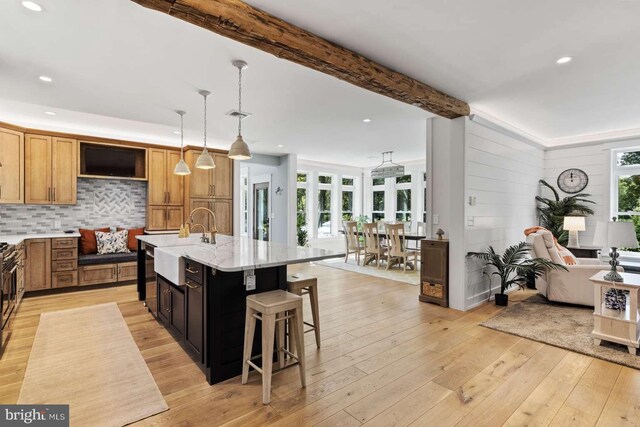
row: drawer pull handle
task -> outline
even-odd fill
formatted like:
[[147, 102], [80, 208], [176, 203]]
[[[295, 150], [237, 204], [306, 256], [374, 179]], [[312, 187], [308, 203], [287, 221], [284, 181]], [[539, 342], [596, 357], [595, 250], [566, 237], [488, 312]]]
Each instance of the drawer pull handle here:
[[197, 270], [193, 270], [187, 267], [186, 270], [189, 273], [193, 274], [197, 274], [200, 272]]
[[192, 289], [196, 289], [200, 287], [199, 285], [192, 282], [188, 280], [185, 281], [186, 286]]

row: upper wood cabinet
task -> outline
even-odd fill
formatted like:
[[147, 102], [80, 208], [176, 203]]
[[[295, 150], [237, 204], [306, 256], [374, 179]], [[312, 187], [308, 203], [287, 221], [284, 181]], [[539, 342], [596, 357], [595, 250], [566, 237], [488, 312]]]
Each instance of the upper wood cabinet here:
[[180, 153], [172, 150], [152, 149], [148, 149], [149, 169], [148, 202], [149, 205], [159, 205], [180, 206], [183, 204], [184, 186], [184, 177], [173, 173], [176, 164], [180, 158]]
[[0, 203], [24, 203], [24, 134], [10, 129], [0, 128]]
[[185, 155], [185, 160], [188, 164], [191, 170], [191, 175], [187, 175], [187, 185], [189, 197], [204, 198], [208, 198], [212, 197], [219, 198], [232, 198], [233, 194], [233, 160], [228, 158], [226, 154], [212, 153], [216, 167], [212, 169], [205, 170], [196, 168], [195, 164], [201, 151], [197, 150], [188, 150]]
[[25, 204], [75, 204], [77, 199], [77, 140], [73, 139], [27, 134], [25, 138]]

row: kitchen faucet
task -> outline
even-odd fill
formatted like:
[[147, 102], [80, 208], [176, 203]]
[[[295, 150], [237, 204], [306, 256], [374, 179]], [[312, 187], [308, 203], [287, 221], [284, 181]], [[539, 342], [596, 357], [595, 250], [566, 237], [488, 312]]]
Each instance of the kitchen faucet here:
[[[216, 221], [215, 213], [211, 210], [207, 208], [203, 207], [199, 207], [192, 210], [189, 216], [189, 219], [187, 223], [191, 232], [193, 227], [201, 226], [203, 230], [203, 234], [201, 237], [201, 241], [204, 243], [216, 244], [216, 236], [217, 232]], [[210, 230], [206, 230], [203, 224], [194, 224], [193, 217], [194, 213], [203, 210], [207, 212], [211, 215], [213, 222], [212, 226]]]

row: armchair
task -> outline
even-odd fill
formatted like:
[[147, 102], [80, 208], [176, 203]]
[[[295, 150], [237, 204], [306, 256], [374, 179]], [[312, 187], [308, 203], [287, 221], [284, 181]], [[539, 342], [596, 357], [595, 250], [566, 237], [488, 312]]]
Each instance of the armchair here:
[[[541, 230], [528, 235], [526, 240], [531, 246], [532, 256], [549, 259], [557, 263], [564, 264], [569, 271], [553, 270], [536, 279], [536, 289], [549, 300], [559, 302], [590, 306], [594, 306], [594, 286], [588, 279], [598, 272], [609, 268], [607, 264], [601, 262], [597, 259], [577, 258], [575, 265], [568, 265], [558, 251], [552, 234], [547, 230]], [[620, 266], [618, 271], [624, 271]]]

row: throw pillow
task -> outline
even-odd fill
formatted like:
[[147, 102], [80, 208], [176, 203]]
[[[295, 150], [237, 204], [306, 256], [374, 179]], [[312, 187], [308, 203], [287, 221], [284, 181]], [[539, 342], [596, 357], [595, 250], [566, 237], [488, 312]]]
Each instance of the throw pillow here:
[[94, 229], [79, 229], [80, 236], [80, 253], [85, 255], [90, 254], [97, 254], [97, 248], [96, 231], [103, 232], [110, 232], [111, 229], [108, 226], [103, 228]]
[[[136, 236], [145, 234], [144, 233], [144, 227], [139, 228], [126, 229], [128, 232], [128, 249], [133, 252], [138, 250], [138, 243], [136, 237]], [[124, 228], [118, 227], [117, 230], [118, 231], [126, 230]]]
[[566, 265], [576, 265], [577, 263], [577, 258], [572, 254], [570, 250], [558, 244], [559, 248], [560, 246], [559, 253]]
[[127, 230], [124, 230], [111, 233], [96, 232], [98, 254], [102, 254], [125, 253], [130, 252], [127, 246], [128, 240], [128, 234]]

